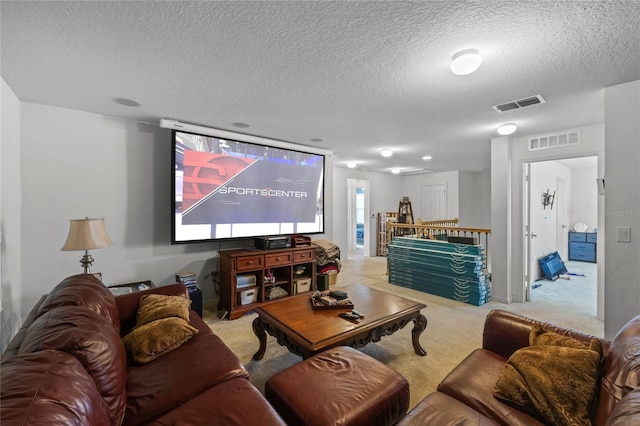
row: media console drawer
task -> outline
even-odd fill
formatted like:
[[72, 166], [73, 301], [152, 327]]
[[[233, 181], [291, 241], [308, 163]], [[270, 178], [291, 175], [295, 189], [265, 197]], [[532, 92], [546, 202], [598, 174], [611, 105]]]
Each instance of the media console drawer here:
[[235, 258], [236, 264], [235, 270], [239, 271], [260, 269], [264, 267], [264, 256], [260, 255], [253, 255], [251, 256], [243, 256]]
[[309, 250], [294, 252], [294, 263], [300, 262], [307, 261], [314, 259], [315, 257], [314, 251], [310, 249], [311, 250]]
[[266, 266], [268, 267], [292, 264], [292, 252], [281, 252], [279, 253], [268, 254], [264, 257], [266, 257]]

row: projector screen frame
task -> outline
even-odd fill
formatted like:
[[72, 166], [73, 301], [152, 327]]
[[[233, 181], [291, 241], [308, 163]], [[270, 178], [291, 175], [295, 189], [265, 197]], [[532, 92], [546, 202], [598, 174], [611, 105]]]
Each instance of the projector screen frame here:
[[[321, 234], [325, 232], [325, 202], [324, 195], [325, 191], [327, 162], [332, 155], [332, 151], [262, 137], [244, 134], [169, 120], [163, 118], [160, 122], [160, 127], [171, 129], [172, 168], [171, 187], [171, 244], [184, 244], [201, 243], [239, 239], [251, 239], [261, 236], [292, 235], [305, 232], [297, 232], [299, 225], [306, 222], [296, 221], [292, 232], [270, 233], [261, 234], [253, 233], [249, 235], [225, 235], [217, 237], [214, 231], [209, 237], [186, 238], [178, 236], [178, 229], [180, 221], [178, 211], [180, 201], [176, 201], [176, 132], [205, 136], [230, 141], [286, 150], [290, 150], [300, 154], [317, 155], [323, 156], [319, 183], [322, 187], [321, 198], [322, 215], [317, 217], [321, 220], [320, 227], [317, 231], [310, 231], [305, 233], [314, 234]], [[283, 220], [280, 224], [290, 222]], [[270, 222], [274, 224], [278, 222]]]

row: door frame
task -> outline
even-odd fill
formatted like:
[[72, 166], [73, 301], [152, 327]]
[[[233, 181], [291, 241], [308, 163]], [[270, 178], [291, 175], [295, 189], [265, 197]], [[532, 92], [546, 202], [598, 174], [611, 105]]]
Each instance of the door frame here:
[[[530, 182], [528, 182], [531, 163], [562, 160], [571, 158], [596, 157], [597, 161], [597, 172], [599, 177], [604, 163], [604, 159], [600, 154], [596, 153], [590, 154], [586, 153], [580, 155], [549, 157], [541, 159], [522, 160], [523, 172], [522, 178], [523, 188], [523, 209], [522, 213], [523, 227], [522, 237], [523, 251], [523, 255], [522, 259], [523, 265], [522, 285], [526, 297], [525, 301], [530, 301], [530, 289], [526, 281], [529, 270], [530, 258], [530, 240], [527, 229], [524, 225], [529, 224], [530, 214]], [[598, 319], [604, 320], [604, 257], [600, 255], [604, 252], [603, 246], [604, 242], [604, 226], [598, 226], [599, 232], [598, 238], [597, 265], [597, 276], [596, 315]], [[604, 224], [604, 198], [601, 193], [597, 200], [597, 224]]]
[[527, 162], [523, 164], [523, 280], [525, 301], [531, 301], [531, 290], [530, 279], [532, 275], [532, 271], [530, 271], [531, 260], [530, 259], [531, 246], [530, 227], [530, 219], [531, 215], [530, 208], [530, 184], [531, 162]]
[[370, 184], [368, 180], [347, 178], [347, 204], [348, 208], [347, 221], [347, 230], [348, 234], [347, 239], [347, 259], [357, 249], [356, 244], [356, 193], [358, 188], [364, 188], [364, 240], [363, 257], [370, 257], [371, 250], [370, 247], [370, 195]]

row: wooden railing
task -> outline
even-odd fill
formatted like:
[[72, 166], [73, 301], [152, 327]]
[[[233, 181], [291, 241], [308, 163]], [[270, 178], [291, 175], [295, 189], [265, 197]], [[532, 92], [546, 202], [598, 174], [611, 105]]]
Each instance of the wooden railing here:
[[412, 236], [420, 238], [429, 238], [433, 235], [429, 230], [438, 227], [443, 227], [457, 229], [457, 225], [459, 221], [459, 218], [426, 221], [422, 221], [419, 217], [416, 224], [411, 224], [399, 223], [395, 221], [387, 221], [387, 236], [386, 241], [389, 242], [393, 236], [399, 235], [404, 236]]
[[492, 230], [485, 228], [475, 228], [461, 227], [457, 226], [458, 218], [453, 219], [434, 221], [422, 221], [418, 220], [416, 224], [404, 224], [391, 221], [387, 222], [387, 242], [390, 242], [394, 236], [399, 236], [449, 241], [470, 244], [481, 245], [485, 247], [486, 258], [488, 258], [489, 250], [489, 235]]

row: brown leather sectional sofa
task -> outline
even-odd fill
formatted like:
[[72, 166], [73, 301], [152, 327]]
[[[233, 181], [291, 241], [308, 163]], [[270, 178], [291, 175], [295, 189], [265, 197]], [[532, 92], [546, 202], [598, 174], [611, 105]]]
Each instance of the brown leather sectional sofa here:
[[[128, 361], [122, 339], [134, 328], [140, 297], [149, 293], [188, 297], [185, 285], [176, 284], [116, 297], [92, 275], [76, 275], [62, 281], [34, 307], [3, 355], [1, 369], [0, 421], [2, 425], [58, 424], [73, 425], [176, 425], [285, 425], [282, 419], [256, 388], [249, 383], [247, 372], [239, 360], [194, 311], [190, 312], [190, 324], [199, 331], [186, 343], [146, 364], [138, 364]], [[493, 388], [509, 357], [517, 350], [529, 345], [529, 335], [535, 324], [541, 324], [544, 329], [588, 343], [593, 337], [575, 331], [525, 318], [503, 310], [494, 310], [486, 317], [482, 347], [473, 352], [446, 376], [435, 392], [429, 395], [400, 420], [399, 425], [542, 425], [539, 419], [498, 400], [493, 395]], [[628, 323], [611, 342], [600, 339], [604, 354], [600, 368], [602, 377], [591, 421], [593, 425], [640, 425], [640, 315]]]
[[[494, 386], [502, 372], [509, 357], [518, 349], [529, 346], [529, 336], [534, 324], [540, 324], [543, 329], [584, 342], [590, 342], [594, 337], [572, 330], [527, 318], [502, 310], [492, 310], [485, 319], [482, 348], [476, 349], [445, 377], [435, 392], [427, 396], [400, 421], [399, 425], [482, 425], [527, 426], [544, 424], [539, 419], [498, 400], [493, 395]], [[627, 323], [611, 342], [599, 338], [604, 352], [600, 366], [601, 381], [596, 392], [597, 401], [590, 418], [591, 424], [615, 426], [629, 425], [640, 425], [640, 315]]]
[[0, 424], [5, 425], [45, 425], [49, 424], [90, 425], [190, 424], [283, 425], [282, 420], [256, 388], [249, 383], [247, 372], [239, 360], [194, 311], [190, 311], [190, 324], [199, 331], [186, 343], [146, 364], [138, 365], [128, 362], [121, 338], [135, 326], [138, 301], [142, 295], [152, 293], [188, 297], [186, 287], [180, 283], [116, 297], [93, 275], [76, 275], [62, 281], [34, 307], [3, 355], [1, 367], [1, 403]]

